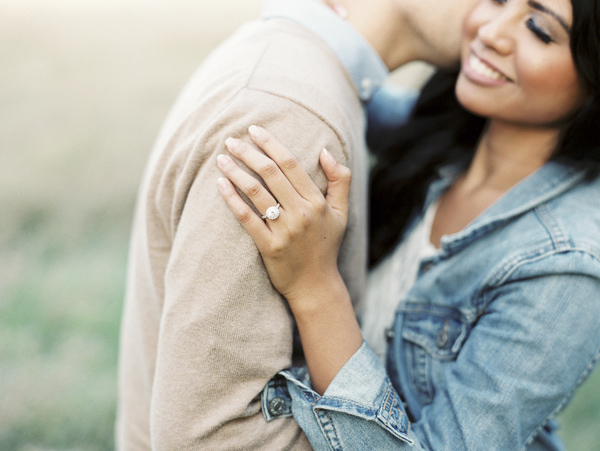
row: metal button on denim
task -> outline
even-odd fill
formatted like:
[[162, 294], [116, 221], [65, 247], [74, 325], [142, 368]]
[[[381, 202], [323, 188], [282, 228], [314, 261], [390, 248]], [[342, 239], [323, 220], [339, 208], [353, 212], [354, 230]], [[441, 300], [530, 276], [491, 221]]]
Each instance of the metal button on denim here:
[[395, 335], [393, 328], [386, 328], [384, 332], [384, 334], [386, 341], [390, 342], [394, 337]]
[[444, 325], [437, 335], [437, 337], [436, 341], [439, 348], [445, 348], [448, 343], [449, 339], [449, 323], [447, 320], [444, 324]]
[[275, 397], [269, 404], [269, 412], [274, 416], [279, 416], [283, 414], [286, 406], [286, 402], [284, 398], [280, 397]]

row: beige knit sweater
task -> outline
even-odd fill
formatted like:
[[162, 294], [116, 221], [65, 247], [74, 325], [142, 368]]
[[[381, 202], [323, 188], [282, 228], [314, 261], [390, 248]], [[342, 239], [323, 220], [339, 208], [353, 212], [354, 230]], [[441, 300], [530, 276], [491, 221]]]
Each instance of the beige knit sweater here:
[[216, 156], [225, 152], [224, 140], [231, 135], [248, 141], [247, 126], [254, 124], [265, 126], [293, 151], [323, 190], [327, 182], [318, 164], [318, 154], [324, 146], [354, 171], [349, 226], [340, 256], [340, 268], [356, 303], [361, 299], [364, 284], [366, 253], [366, 160], [363, 108], [349, 76], [326, 44], [303, 27], [281, 19], [248, 23], [207, 58], [182, 93], [164, 125], [153, 150], [140, 189], [133, 230], [121, 342], [117, 439], [119, 450], [305, 450], [311, 447], [292, 417], [266, 423], [260, 410], [260, 392], [272, 376], [290, 365], [293, 321], [284, 299], [273, 289], [254, 243], [228, 209], [217, 188]]

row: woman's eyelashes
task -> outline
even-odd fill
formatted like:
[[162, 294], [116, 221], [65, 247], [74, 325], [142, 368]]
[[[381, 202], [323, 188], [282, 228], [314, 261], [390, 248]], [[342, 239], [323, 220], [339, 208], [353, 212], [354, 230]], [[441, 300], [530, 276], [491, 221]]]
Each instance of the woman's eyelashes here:
[[[538, 26], [535, 22], [533, 18], [529, 18], [526, 22], [527, 28], [533, 32], [543, 43], [548, 44], [555, 41], [550, 35]], [[495, 4], [502, 5], [506, 4], [509, 0], [491, 0]]]
[[526, 23], [527, 28], [533, 32], [540, 40], [546, 44], [548, 44], [553, 41], [552, 37], [547, 33], [545, 31], [538, 27], [533, 18], [529, 18]]

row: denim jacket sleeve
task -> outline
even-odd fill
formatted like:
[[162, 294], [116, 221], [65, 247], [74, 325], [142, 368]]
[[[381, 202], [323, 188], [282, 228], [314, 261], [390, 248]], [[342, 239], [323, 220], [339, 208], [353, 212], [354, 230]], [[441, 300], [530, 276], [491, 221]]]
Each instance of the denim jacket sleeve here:
[[[306, 370], [294, 369], [279, 373], [280, 399], [291, 402], [291, 411], [315, 450], [453, 450], [523, 450], [534, 440], [538, 432], [570, 399], [575, 389], [590, 373], [600, 357], [600, 279], [598, 260], [585, 254], [575, 257], [570, 253], [552, 258], [552, 266], [545, 260], [517, 267], [507, 278], [487, 286], [485, 295], [489, 303], [460, 350], [455, 361], [448, 363], [444, 382], [435, 387], [435, 395], [431, 404], [424, 406], [417, 421], [409, 423], [403, 401], [392, 385], [383, 364], [365, 343], [341, 370], [322, 397], [312, 390]], [[267, 387], [263, 395], [264, 410], [267, 420], [273, 419], [266, 404], [273, 396], [272, 387]]]
[[[361, 347], [338, 374], [322, 397], [312, 389], [306, 368], [293, 368], [288, 371], [282, 371], [269, 384], [263, 393], [263, 412], [268, 422], [272, 420], [278, 415], [273, 410], [274, 400], [292, 405], [288, 413], [292, 414], [307, 436], [314, 450], [365, 450], [371, 443], [371, 449], [395, 449], [403, 444], [413, 445], [414, 441], [410, 436], [410, 426], [402, 402], [387, 376], [384, 365], [364, 342]], [[275, 387], [279, 387], [279, 393], [274, 392]]]

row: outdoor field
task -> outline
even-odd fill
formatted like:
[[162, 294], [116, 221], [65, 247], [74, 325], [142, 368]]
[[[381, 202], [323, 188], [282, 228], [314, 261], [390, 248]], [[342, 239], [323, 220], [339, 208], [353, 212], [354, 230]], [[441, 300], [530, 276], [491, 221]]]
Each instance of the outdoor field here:
[[[149, 152], [160, 125], [183, 84], [206, 55], [242, 22], [258, 16], [261, 0], [0, 0], [0, 451], [104, 451], [114, 449], [113, 439], [115, 418], [118, 333], [124, 290], [128, 241], [137, 187]], [[560, 417], [568, 451], [594, 451], [600, 449], [600, 372], [595, 373]]]

